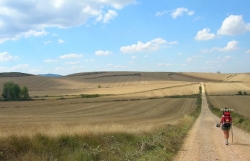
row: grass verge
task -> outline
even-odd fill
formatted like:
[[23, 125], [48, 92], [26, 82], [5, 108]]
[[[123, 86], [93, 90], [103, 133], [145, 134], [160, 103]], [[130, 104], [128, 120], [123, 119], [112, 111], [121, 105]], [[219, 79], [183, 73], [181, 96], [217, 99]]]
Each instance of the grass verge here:
[[[245, 131], [248, 132], [250, 132], [250, 119], [246, 117], [244, 117], [244, 116], [234, 112], [232, 112], [231, 115], [233, 119], [233, 125], [240, 128]], [[214, 114], [220, 118], [222, 114], [219, 108], [220, 107], [215, 107], [211, 102], [209, 99], [209, 97], [207, 93], [206, 92], [207, 101], [210, 111]]]
[[188, 115], [185, 115], [176, 125], [166, 125], [157, 127], [152, 131], [136, 133], [130, 133], [118, 132], [97, 134], [87, 133], [89, 134], [62, 135], [54, 137], [40, 134], [31, 137], [25, 136], [17, 136], [15, 135], [0, 139], [0, 160], [6, 161], [11, 160], [28, 161], [35, 160], [37, 161], [54, 160], [66, 161], [71, 160], [87, 161], [94, 160], [92, 161], [107, 160], [111, 161], [124, 160], [134, 160], [138, 161], [147, 160], [154, 161], [165, 160], [167, 161], [172, 160], [182, 146], [184, 139], [195, 120], [199, 116], [201, 109], [201, 91], [197, 98], [197, 109]]

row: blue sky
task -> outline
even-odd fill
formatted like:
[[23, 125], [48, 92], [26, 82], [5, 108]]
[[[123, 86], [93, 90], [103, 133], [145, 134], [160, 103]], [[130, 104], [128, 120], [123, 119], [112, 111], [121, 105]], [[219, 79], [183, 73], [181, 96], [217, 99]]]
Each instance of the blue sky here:
[[250, 14], [249, 10], [250, 0], [170, 0], [166, 1], [140, 0], [30, 0], [0, 0], [0, 72], [20, 72], [36, 74], [54, 73], [64, 75], [81, 72], [104, 71], [133, 71], [168, 72], [204, 72], [239, 73], [250, 72]]

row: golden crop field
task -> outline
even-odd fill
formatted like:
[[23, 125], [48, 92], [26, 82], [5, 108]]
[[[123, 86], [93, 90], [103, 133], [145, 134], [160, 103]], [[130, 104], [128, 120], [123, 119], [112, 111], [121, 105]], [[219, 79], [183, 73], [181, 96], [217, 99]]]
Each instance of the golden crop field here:
[[243, 82], [241, 81], [246, 82], [250, 82], [250, 73], [245, 73], [241, 74], [233, 74], [229, 75], [227, 81], [238, 82]]
[[238, 113], [246, 117], [250, 118], [250, 96], [209, 96], [211, 102], [214, 106], [216, 108], [221, 109], [226, 107], [232, 109], [234, 109], [234, 112]]
[[184, 115], [193, 111], [196, 107], [196, 98], [162, 98], [162, 99], [127, 101], [88, 102], [85, 99], [51, 100], [43, 101], [12, 102], [0, 102], [0, 136], [8, 136], [9, 134], [26, 135], [32, 135], [40, 132], [50, 135], [65, 134], [90, 132], [115, 131], [120, 131], [133, 132], [144, 131], [155, 126], [168, 123], [170, 124], [174, 123]]
[[[227, 77], [228, 79], [231, 74], [205, 73], [184, 73], [162, 72], [94, 72], [90, 73], [79, 73], [57, 78], [53, 78], [37, 76], [0, 77], [0, 92], [2, 91], [4, 82], [12, 81], [21, 86], [28, 86], [30, 96], [35, 101], [22, 101], [0, 102], [0, 136], [7, 136], [11, 134], [24, 135], [33, 135], [37, 133], [45, 133], [49, 135], [68, 134], [94, 132], [98, 133], [112, 131], [137, 132], [150, 130], [158, 125], [169, 124], [174, 124], [181, 118], [192, 111], [196, 108], [196, 98], [165, 98], [171, 96], [193, 95], [199, 93], [199, 87], [201, 82], [205, 82], [206, 88], [209, 95], [222, 94], [235, 94], [241, 89], [248, 89], [245, 91], [250, 93], [249, 82], [244, 81], [231, 83], [223, 83]], [[81, 94], [91, 95], [98, 94], [102, 97], [92, 98], [81, 98]], [[240, 74], [237, 74], [238, 78], [240, 78]]]
[[242, 93], [246, 92], [246, 93], [250, 94], [250, 83], [248, 82], [238, 82], [236, 83], [206, 83], [205, 86], [206, 90], [209, 95], [233, 95], [238, 94], [239, 91], [243, 92]]

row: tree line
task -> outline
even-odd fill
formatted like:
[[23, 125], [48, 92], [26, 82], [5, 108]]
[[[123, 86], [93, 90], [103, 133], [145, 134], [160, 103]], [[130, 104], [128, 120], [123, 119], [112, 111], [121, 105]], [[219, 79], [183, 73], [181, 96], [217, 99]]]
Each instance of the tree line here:
[[11, 82], [8, 82], [4, 84], [3, 85], [3, 91], [1, 95], [2, 97], [3, 98], [7, 100], [13, 100], [28, 99], [29, 99], [29, 97], [30, 99], [28, 91], [29, 92], [27, 87], [25, 86], [21, 88], [20, 87], [19, 85], [14, 83], [15, 82], [9, 81]]

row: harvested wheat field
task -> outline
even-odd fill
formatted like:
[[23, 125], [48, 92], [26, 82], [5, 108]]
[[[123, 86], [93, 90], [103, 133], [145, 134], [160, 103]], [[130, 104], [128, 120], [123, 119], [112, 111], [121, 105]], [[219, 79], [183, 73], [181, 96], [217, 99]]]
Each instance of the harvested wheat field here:
[[[79, 73], [57, 78], [50, 78], [31, 75], [5, 76], [0, 78], [0, 92], [4, 83], [10, 81], [28, 87], [32, 101], [0, 101], [0, 138], [6, 146], [0, 147], [1, 153], [6, 158], [16, 158], [20, 157], [24, 160], [49, 160], [51, 152], [47, 144], [43, 144], [50, 139], [60, 143], [54, 154], [60, 154], [57, 158], [65, 154], [63, 149], [72, 150], [71, 154], [75, 154], [75, 148], [70, 148], [75, 139], [79, 150], [79, 156], [87, 156], [93, 154], [92, 160], [99, 160], [95, 158], [109, 154], [112, 158], [115, 154], [119, 159], [105, 159], [108, 160], [118, 160], [127, 156], [128, 151], [133, 152], [127, 160], [138, 160], [133, 156], [143, 157], [157, 150], [150, 160], [155, 160], [155, 156], [164, 156], [172, 154], [170, 158], [178, 151], [171, 152], [172, 149], [184, 149], [176, 159], [181, 160], [206, 160], [212, 156], [214, 161], [225, 157], [225, 151], [220, 151], [223, 137], [221, 131], [214, 128], [215, 121], [219, 119], [209, 111], [206, 100], [205, 92], [209, 95], [210, 101], [218, 108], [228, 107], [249, 118], [249, 96], [232, 96], [240, 91], [250, 93], [250, 87], [244, 75], [238, 74], [233, 76], [238, 80], [233, 82], [232, 74], [202, 73], [145, 72], [95, 72], [91, 73]], [[233, 128], [237, 133], [236, 142], [231, 148], [233, 160], [239, 160], [238, 153], [244, 158], [248, 158], [247, 148], [237, 146], [247, 141], [248, 135], [242, 134], [240, 130]], [[12, 143], [19, 140], [15, 145], [23, 145], [26, 149], [26, 142], [35, 138], [39, 139], [33, 143], [39, 143], [38, 148], [44, 147], [38, 155], [35, 144], [30, 144], [31, 149], [17, 154], [14, 147], [12, 151], [7, 150]], [[79, 136], [87, 137], [83, 145], [78, 145]], [[117, 141], [114, 134], [125, 139], [127, 143]], [[129, 140], [138, 135], [135, 145]], [[134, 145], [132, 150], [126, 150], [127, 145]], [[198, 118], [193, 127], [188, 131], [197, 116]], [[92, 146], [85, 143], [94, 139]], [[202, 100], [199, 94], [202, 87]], [[97, 137], [101, 141], [96, 145]], [[184, 140], [184, 146], [179, 148]], [[196, 114], [188, 115], [195, 111]], [[199, 110], [202, 110], [199, 118]], [[188, 138], [184, 139], [188, 132]], [[192, 141], [198, 138], [198, 142]], [[68, 158], [64, 160], [75, 160]]]
[[[58, 78], [51, 78], [35, 76], [1, 77], [0, 82], [1, 89], [6, 81], [12, 81], [22, 86], [28, 86], [30, 97], [36, 99], [34, 101], [0, 102], [0, 127], [1, 135], [4, 136], [14, 133], [31, 135], [36, 133], [43, 132], [53, 135], [61, 133], [80, 133], [97, 129], [100, 131], [104, 130], [108, 131], [113, 129], [130, 132], [143, 131], [162, 124], [173, 124], [186, 114], [188, 114], [196, 108], [196, 97], [191, 96], [199, 93], [200, 79], [186, 77], [177, 73], [159, 72], [95, 72], [91, 73], [80, 73]], [[92, 95], [97, 93], [101, 97], [93, 98], [81, 98], [81, 94]], [[164, 98], [170, 96], [181, 96], [190, 94], [191, 98]]]
[[221, 109], [226, 107], [232, 109], [234, 109], [234, 112], [238, 113], [246, 117], [250, 118], [250, 96], [209, 96], [209, 98], [211, 102], [211, 104], [213, 104], [215, 108]]
[[137, 132], [146, 130], [162, 124], [170, 124], [174, 123], [184, 115], [193, 111], [196, 107], [196, 98], [165, 98], [163, 99], [127, 101], [122, 101], [94, 102], [88, 103], [83, 99], [56, 100], [46, 101], [11, 102], [0, 102], [0, 126], [1, 136], [8, 136], [9, 134], [28, 135], [32, 135], [38, 133], [45, 133], [49, 135], [56, 135], [65, 133], [69, 134], [89, 132], [116, 131]]
[[244, 82], [237, 83], [239, 82], [235, 83], [206, 83], [205, 86], [206, 90], [209, 95], [234, 95], [238, 94], [239, 91], [243, 92], [242, 93], [246, 92], [246, 93], [250, 94], [250, 83]]
[[[92, 73], [80, 73], [58, 78], [52, 78], [37, 76], [30, 76], [8, 77], [1, 77], [0, 82], [0, 91], [2, 90], [3, 84], [9, 81], [13, 81], [21, 86], [27, 86], [30, 92], [31, 97], [34, 96], [42, 96], [49, 95], [47, 96], [64, 95], [92, 94], [121, 94], [139, 92], [147, 90], [151, 90], [156, 89], [179, 85], [190, 84], [193, 82], [198, 82], [207, 81], [209, 80], [202, 77], [191, 77], [182, 73], [158, 72], [94, 72]], [[218, 78], [214, 79], [208, 79], [211, 81], [218, 81]]]
[[229, 75], [227, 79], [226, 80], [226, 81], [237, 82], [250, 82], [250, 73], [244, 73], [240, 74], [236, 73], [238, 74], [233, 74]]

